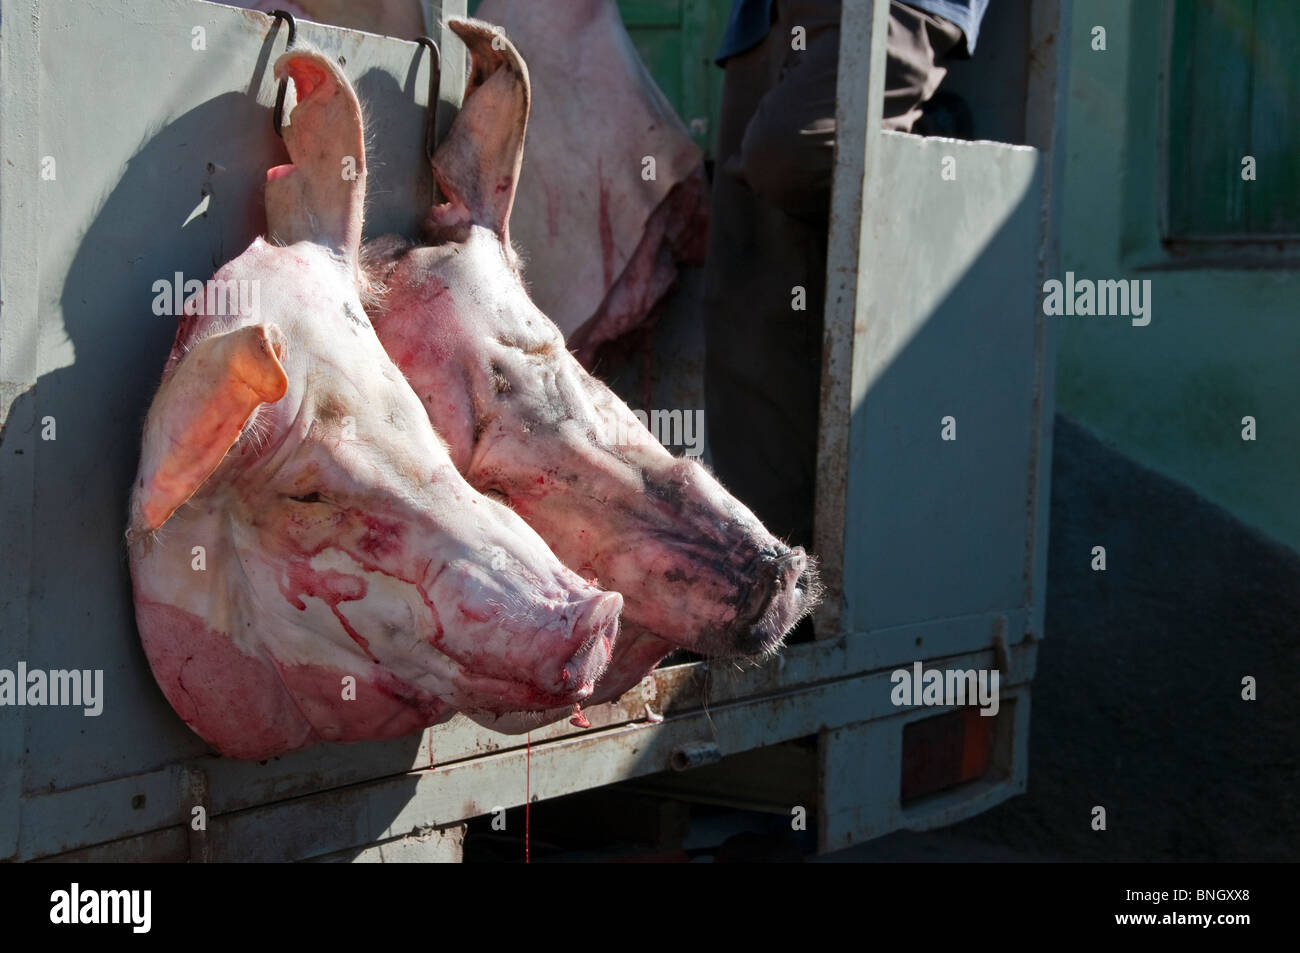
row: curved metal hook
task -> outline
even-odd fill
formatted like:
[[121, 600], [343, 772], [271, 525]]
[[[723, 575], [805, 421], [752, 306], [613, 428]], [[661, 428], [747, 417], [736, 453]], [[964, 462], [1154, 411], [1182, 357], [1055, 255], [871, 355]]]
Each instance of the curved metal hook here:
[[426, 136], [426, 157], [432, 162], [436, 147], [438, 130], [438, 118], [441, 72], [441, 59], [439, 47], [430, 36], [422, 36], [414, 39], [415, 44], [429, 49], [432, 58], [428, 94], [428, 114]]
[[[282, 77], [279, 84], [273, 115], [273, 127], [276, 135], [282, 137], [282, 128], [283, 110], [288, 78]], [[287, 50], [293, 47], [296, 39], [296, 22], [292, 14], [283, 10], [276, 10], [271, 13], [273, 20], [272, 32], [278, 29], [281, 19], [288, 22], [288, 37], [285, 49]]]

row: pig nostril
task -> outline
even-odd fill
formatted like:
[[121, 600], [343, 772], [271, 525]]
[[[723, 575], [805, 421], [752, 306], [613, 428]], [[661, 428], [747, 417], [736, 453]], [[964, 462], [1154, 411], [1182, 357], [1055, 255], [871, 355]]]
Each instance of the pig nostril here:
[[603, 629], [616, 620], [623, 609], [623, 599], [620, 593], [612, 592], [602, 592], [591, 600], [587, 609], [580, 616], [579, 623], [585, 623], [594, 629]]
[[803, 572], [808, 560], [802, 549], [797, 548], [776, 560], [776, 572], [778, 578], [798, 577]]
[[806, 610], [815, 582], [815, 572], [811, 567], [809, 558], [800, 546], [780, 554], [764, 553], [751, 564], [751, 583], [742, 598], [742, 607], [732, 628], [736, 649], [746, 654], [765, 651], [783, 636], [793, 617]]
[[776, 588], [781, 588], [793, 584], [802, 574], [807, 564], [807, 556], [801, 548], [795, 548], [778, 557], [764, 556], [759, 559], [756, 566], [757, 573], [756, 592], [765, 594]]
[[583, 692], [584, 698], [593, 691], [595, 682], [605, 670], [617, 639], [619, 615], [623, 607], [623, 597], [618, 593], [605, 591], [584, 599], [573, 614], [571, 633], [580, 643], [575, 652], [561, 668], [559, 681], [563, 692]]

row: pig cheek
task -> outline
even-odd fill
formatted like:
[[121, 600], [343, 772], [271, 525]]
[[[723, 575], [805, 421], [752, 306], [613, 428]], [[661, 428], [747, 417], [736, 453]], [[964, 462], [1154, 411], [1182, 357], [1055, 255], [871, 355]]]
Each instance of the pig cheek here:
[[683, 647], [692, 647], [704, 643], [735, 620], [739, 589], [729, 577], [695, 556], [661, 544], [645, 544], [632, 553], [609, 549], [607, 558], [597, 557], [596, 568], [603, 571], [602, 584], [621, 593], [625, 600], [624, 617]]
[[243, 653], [227, 635], [213, 631], [198, 617], [178, 607], [137, 599], [136, 615], [143, 645], [156, 679], [174, 710], [191, 728], [221, 753], [230, 757], [258, 759], [302, 747], [313, 740], [312, 731], [266, 659]]
[[272, 516], [257, 523], [266, 552], [278, 553], [286, 558], [310, 559], [327, 549], [337, 549], [345, 552], [366, 569], [402, 577], [408, 567], [406, 529], [397, 518], [368, 510], [336, 509], [322, 504], [279, 507]]
[[[276, 590], [289, 608], [291, 623], [317, 634], [313, 637], [334, 641], [342, 633], [354, 644], [355, 662], [345, 673], [328, 666], [295, 666], [281, 670], [286, 681], [297, 678], [304, 698], [310, 701], [312, 680], [327, 675], [332, 679], [328, 696], [314, 702], [345, 715], [353, 706], [338, 708], [340, 677], [352, 674], [358, 686], [356, 700], [361, 700], [360, 685], [390, 676], [440, 692], [452, 686], [446, 668], [430, 650], [438, 654], [443, 632], [438, 611], [414, 575], [408, 579], [361, 564], [357, 573], [322, 567], [307, 558], [295, 558], [286, 563], [267, 563], [267, 578], [274, 581], [267, 598], [275, 598]], [[375, 726], [378, 708], [357, 709], [357, 717], [366, 725]], [[352, 552], [345, 552], [348, 561], [361, 563]], [[332, 623], [322, 610], [333, 616]]]
[[282, 595], [296, 610], [306, 611], [305, 598], [318, 599], [328, 607], [345, 632], [372, 662], [379, 662], [370, 649], [369, 641], [360, 633], [340, 607], [341, 603], [358, 601], [365, 598], [367, 587], [364, 578], [330, 569], [316, 570], [305, 560], [295, 560], [289, 563], [286, 574], [282, 574], [278, 581]]
[[261, 510], [252, 507], [248, 523], [256, 532], [263, 552], [286, 560], [292, 558], [311, 558], [338, 540], [342, 514], [325, 508], [280, 504]]
[[[545, 539], [549, 539], [548, 532], [564, 535], [566, 527], [581, 525], [577, 513], [569, 514], [574, 486], [580, 483], [579, 476], [553, 459], [539, 458], [534, 452], [544, 439], [520, 440], [499, 424], [494, 433], [480, 438], [480, 451], [466, 479], [481, 492], [497, 491], [505, 495], [509, 506]], [[557, 449], [554, 456], [559, 457], [563, 453]]]
[[228, 636], [213, 631], [198, 617], [176, 607], [140, 599], [136, 608], [143, 644], [156, 678], [173, 708], [185, 722], [219, 752], [232, 758], [259, 759], [296, 749], [318, 740], [346, 742], [366, 739], [396, 737], [446, 719], [454, 711], [448, 704], [379, 667], [364, 673], [326, 665], [281, 664], [278, 659], [244, 654]]
[[548, 467], [540, 472], [503, 473], [502, 468], [490, 467], [476, 475], [475, 486], [501, 490], [507, 496], [510, 509], [527, 523], [547, 544], [559, 561], [589, 584], [597, 584], [599, 574], [596, 567], [600, 551], [606, 539], [613, 535], [600, 532], [602, 517], [598, 501], [587, 500], [589, 507], [584, 505], [580, 494], [574, 495], [575, 477], [565, 475], [560, 467]]
[[[383, 669], [362, 676], [330, 667], [310, 665], [279, 666], [280, 675], [286, 687], [293, 695], [301, 711], [323, 740], [339, 742], [397, 737], [436, 723], [450, 715], [452, 708], [434, 696], [422, 691]], [[345, 696], [343, 679], [350, 675], [354, 680]]]
[[312, 560], [327, 550], [338, 550], [345, 553], [363, 569], [401, 578], [403, 572], [394, 570], [405, 550], [404, 528], [394, 520], [355, 511], [326, 510], [322, 515], [315, 506], [282, 507], [259, 527], [263, 560], [275, 575], [280, 592], [289, 605], [300, 611], [305, 609], [304, 598], [316, 598], [328, 606], [353, 641], [368, 653], [368, 644], [340, 609], [340, 604], [363, 600], [368, 592], [363, 576], [331, 569], [319, 570], [312, 567]]
[[359, 561], [376, 567], [385, 566], [401, 566], [406, 560], [406, 529], [399, 520], [372, 513], [352, 512], [349, 521], [356, 533], [353, 549], [360, 556]]
[[602, 535], [595, 527], [600, 525], [574, 503], [569, 484], [552, 480], [549, 475], [537, 475], [524, 484], [521, 490], [518, 484], [508, 492], [511, 507], [542, 539], [546, 540], [555, 556], [568, 568], [590, 585], [602, 584], [598, 565], [603, 544]]
[[376, 332], [385, 351], [409, 380], [420, 385], [416, 388], [422, 399], [442, 381], [450, 379], [460, 380], [461, 374], [451, 374], [459, 331], [464, 323], [457, 314], [454, 300], [446, 285], [435, 279], [413, 281], [401, 281], [390, 290], [387, 314], [377, 323]]
[[[509, 441], [502, 441], [496, 453], [473, 473], [473, 485], [487, 489], [500, 489], [508, 498], [510, 507], [544, 540], [562, 563], [589, 583], [596, 582], [600, 574], [601, 552], [606, 549], [617, 551], [626, 547], [638, 528], [634, 522], [620, 526], [616, 517], [618, 508], [599, 496], [603, 483], [575, 472], [563, 463], [534, 461], [523, 455], [514, 455]], [[562, 456], [564, 451], [558, 448], [554, 456]]]

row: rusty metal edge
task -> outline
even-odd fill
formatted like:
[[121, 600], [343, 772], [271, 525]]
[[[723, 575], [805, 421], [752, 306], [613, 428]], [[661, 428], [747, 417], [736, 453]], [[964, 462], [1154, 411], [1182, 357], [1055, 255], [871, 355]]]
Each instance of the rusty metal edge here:
[[813, 622], [818, 640], [840, 635], [847, 612], [844, 563], [851, 428], [854, 408], [853, 346], [868, 316], [863, 314], [861, 249], [864, 205], [873, 185], [872, 171], [883, 111], [885, 52], [889, 4], [881, 0], [844, 4], [841, 23], [836, 116], [837, 126], [828, 245], [819, 420], [814, 541], [826, 594]]
[[[286, 799], [309, 797], [328, 791], [523, 750], [529, 739], [493, 733], [463, 721], [426, 730], [419, 742], [417, 759], [380, 773], [367, 773], [366, 765], [339, 764], [339, 754], [349, 748], [322, 746], [337, 773], [329, 776], [290, 760], [265, 766], [210, 757], [152, 772], [29, 797], [24, 804], [30, 816], [17, 854], [25, 859], [74, 850], [189, 822], [193, 802], [183, 795], [190, 770], [202, 769], [206, 776], [209, 824], [215, 816], [267, 806]], [[810, 691], [828, 682], [870, 674], [922, 659], [933, 660], [992, 648], [999, 630], [1008, 631], [1008, 641], [1019, 642], [1026, 628], [1022, 609], [1005, 613], [988, 613], [848, 635], [838, 639], [789, 647], [786, 656], [769, 665], [723, 677], [701, 662], [655, 671], [615, 705], [599, 706], [588, 713], [594, 730], [584, 733], [563, 722], [532, 734], [533, 749], [579, 737], [609, 736], [606, 730], [629, 724], [648, 725], [653, 717], [712, 712], [716, 706]], [[82, 830], [55, 829], [53, 819], [70, 816], [86, 818]], [[142, 808], [125, 810], [139, 798]], [[452, 739], [462, 747], [448, 752]]]
[[[1039, 287], [1059, 269], [1060, 224], [1063, 204], [1065, 155], [1063, 142], [1068, 90], [1072, 0], [1043, 0], [1032, 5], [1030, 16], [1029, 74], [1026, 101], [1026, 141], [1040, 151], [1043, 194], [1038, 271]], [[1024, 572], [1026, 606], [1030, 607], [1029, 631], [1040, 640], [1044, 634], [1053, 426], [1055, 410], [1055, 326], [1038, 307], [1035, 333], [1034, 438], [1031, 453], [1026, 503], [1028, 523]]]
[[[668, 718], [657, 724], [633, 723], [565, 738], [527, 750], [517, 749], [244, 810], [210, 820], [210, 840], [215, 860], [281, 861], [312, 858], [452, 824], [524, 802], [526, 771], [533, 801], [550, 798], [669, 769], [672, 753], [683, 744], [707, 738], [719, 746], [723, 756], [824, 731], [832, 726], [939, 714], [950, 709], [939, 707], [898, 711], [890, 702], [891, 672], [847, 676], [809, 689], [788, 691]], [[63, 859], [113, 859], [115, 850], [128, 851], [138, 859], [149, 859], [155, 843], [161, 854], [175, 850], [175, 827], [68, 852]], [[1015, 646], [1006, 687], [1008, 695], [1033, 674], [1034, 644]], [[940, 660], [946, 667], [989, 668], [997, 662], [992, 648]]]

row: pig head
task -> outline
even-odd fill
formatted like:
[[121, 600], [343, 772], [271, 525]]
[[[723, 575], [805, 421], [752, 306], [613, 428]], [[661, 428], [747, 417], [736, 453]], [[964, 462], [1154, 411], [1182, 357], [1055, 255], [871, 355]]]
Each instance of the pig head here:
[[[202, 299], [191, 299], [145, 423], [140, 469], [132, 493], [128, 539], [137, 621], [145, 651], [160, 687], [180, 717], [223, 755], [261, 759], [313, 743], [397, 736], [443, 720], [459, 709], [488, 720], [516, 711], [572, 705], [590, 697], [612, 649], [622, 597], [596, 589], [562, 564], [516, 513], [473, 490], [456, 469], [413, 390], [385, 353], [362, 309], [358, 261], [366, 173], [360, 112], [354, 91], [330, 57], [297, 48], [276, 62], [276, 75], [292, 77], [298, 100], [283, 134], [292, 163], [269, 170], [266, 191], [268, 234], [219, 270]], [[256, 287], [256, 309], [230, 306], [240, 297], [213, 292]]]
[[591, 701], [614, 697], [649, 671], [674, 646], [713, 656], [764, 655], [775, 651], [793, 625], [813, 608], [818, 588], [812, 561], [801, 549], [784, 546], [696, 460], [671, 456], [611, 390], [584, 370], [566, 347], [561, 331], [529, 300], [508, 234], [530, 103], [528, 70], [509, 41], [477, 21], [452, 19], [449, 26], [465, 40], [474, 62], [463, 108], [433, 159], [433, 174], [445, 201], [432, 208], [425, 226], [429, 245], [414, 247], [395, 237], [380, 238], [365, 248], [366, 269], [384, 288], [371, 312], [380, 340], [410, 381], [460, 471], [479, 491], [507, 503], [541, 535], [565, 564], [599, 585], [624, 596], [624, 635], [611, 666], [614, 674]]

